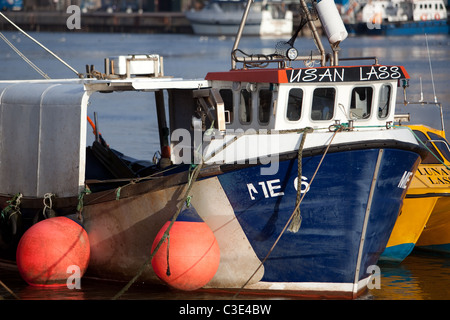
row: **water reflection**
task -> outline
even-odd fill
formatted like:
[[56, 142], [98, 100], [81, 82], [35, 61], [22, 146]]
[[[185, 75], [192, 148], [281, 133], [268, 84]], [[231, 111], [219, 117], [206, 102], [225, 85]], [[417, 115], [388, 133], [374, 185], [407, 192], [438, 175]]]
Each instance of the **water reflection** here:
[[[415, 251], [400, 264], [379, 264], [381, 271], [381, 289], [372, 289], [358, 299], [365, 300], [450, 300], [450, 257], [436, 256]], [[0, 265], [0, 280], [22, 300], [110, 300], [124, 288], [125, 282], [112, 282], [89, 278], [83, 278], [81, 282], [81, 289], [69, 289], [65, 286], [48, 288], [30, 286], [21, 279], [17, 269]], [[164, 285], [151, 285], [137, 281], [118, 298], [122, 300], [230, 300], [234, 299], [241, 300], [280, 300], [305, 299], [304, 297], [288, 296], [266, 296], [258, 294], [247, 294], [243, 292], [236, 297], [233, 292], [224, 290], [184, 292], [172, 289]], [[0, 286], [0, 299], [13, 300], [13, 296]]]
[[16, 292], [16, 294], [23, 300], [85, 300], [86, 296], [83, 290], [73, 289], [71, 290], [64, 286], [62, 287], [43, 287], [31, 286], [27, 286]]
[[399, 265], [391, 264], [387, 264], [379, 265], [381, 269], [381, 289], [373, 289], [368, 293], [368, 297], [379, 300], [448, 300], [450, 297], [450, 257], [445, 257], [418, 252], [414, 251], [413, 254], [408, 257]]

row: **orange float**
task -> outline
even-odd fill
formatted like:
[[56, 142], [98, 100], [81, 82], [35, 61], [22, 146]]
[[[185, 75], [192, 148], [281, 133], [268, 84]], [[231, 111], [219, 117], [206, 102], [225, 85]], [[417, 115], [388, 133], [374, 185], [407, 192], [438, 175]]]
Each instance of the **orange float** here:
[[88, 236], [83, 227], [71, 219], [64, 217], [55, 217], [38, 222], [26, 231], [19, 242], [16, 253], [16, 261], [20, 275], [29, 284], [35, 286], [63, 286], [67, 285], [67, 280], [72, 275], [72, 271], [73, 266], [78, 267], [80, 271], [80, 278], [85, 272], [89, 263], [90, 251], [90, 246]]
[[[169, 235], [164, 241], [152, 259], [152, 267], [157, 276], [164, 282], [170, 286], [179, 290], [190, 291], [198, 289], [207, 284], [214, 276], [218, 268], [220, 260], [220, 250], [214, 234], [207, 224], [201, 219], [191, 204], [190, 207], [183, 209], [169, 231]], [[152, 254], [171, 222], [167, 221], [158, 233], [152, 245]]]

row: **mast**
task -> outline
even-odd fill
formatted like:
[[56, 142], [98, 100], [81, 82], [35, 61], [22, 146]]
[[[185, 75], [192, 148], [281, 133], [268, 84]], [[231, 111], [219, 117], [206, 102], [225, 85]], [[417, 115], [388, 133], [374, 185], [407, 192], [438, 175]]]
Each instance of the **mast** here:
[[320, 37], [318, 33], [310, 12], [308, 8], [305, 0], [300, 0], [301, 5], [303, 10], [306, 15], [308, 25], [312, 32], [314, 37], [315, 43], [320, 53], [320, 56], [321, 66], [325, 66], [326, 62], [326, 57], [325, 50], [322, 44]]
[[[249, 55], [244, 53], [245, 57], [237, 57], [235, 52], [239, 51], [242, 53], [238, 48], [249, 13], [254, 0], [248, 0], [245, 10], [242, 17], [231, 54], [231, 69], [235, 71], [237, 62], [249, 65], [253, 63], [255, 65], [259, 64], [278, 63], [280, 68], [284, 68], [287, 61], [299, 61], [319, 60], [322, 67], [326, 65], [328, 56], [332, 66], [337, 66], [339, 61], [338, 56], [339, 50], [339, 45], [348, 35], [341, 17], [333, 0], [311, 0], [314, 7], [317, 11], [319, 19], [326, 34], [333, 53], [327, 54], [322, 43], [321, 38], [316, 27], [310, 10], [308, 7], [306, 0], [300, 0], [301, 8], [302, 20], [296, 32], [288, 42], [280, 42], [285, 49], [285, 52], [280, 52], [270, 55]], [[296, 37], [300, 29], [307, 23], [312, 33], [314, 42], [320, 54], [301, 56], [294, 54], [293, 58], [286, 53], [292, 49], [296, 50], [293, 46]]]
[[[232, 53], [238, 48], [239, 44], [243, 31], [251, 6], [254, 1], [255, 0], [248, 0], [245, 10], [242, 17], [241, 21], [236, 37], [232, 51]], [[232, 54], [231, 62], [231, 67], [232, 69], [236, 69], [236, 62]]]

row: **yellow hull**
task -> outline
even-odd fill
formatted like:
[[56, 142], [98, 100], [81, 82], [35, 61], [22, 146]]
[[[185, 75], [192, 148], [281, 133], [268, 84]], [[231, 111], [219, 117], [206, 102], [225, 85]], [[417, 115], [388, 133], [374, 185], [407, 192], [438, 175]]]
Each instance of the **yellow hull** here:
[[417, 243], [417, 246], [426, 249], [442, 252], [446, 252], [450, 253], [450, 189], [448, 192], [448, 196], [441, 196], [438, 200], [430, 217]]
[[415, 244], [421, 235], [433, 209], [437, 200], [436, 196], [431, 198], [415, 198], [405, 199], [401, 212], [397, 220], [387, 245], [389, 247], [407, 243]]
[[418, 178], [416, 173], [411, 183], [411, 185], [404, 200], [402, 208], [394, 226], [385, 250], [379, 260], [386, 261], [395, 262], [399, 263], [409, 255], [418, 241], [431, 214], [439, 197], [430, 196], [424, 197], [410, 197], [415, 193], [422, 191], [422, 188], [412, 188], [412, 185], [416, 184]]
[[[399, 262], [406, 258], [415, 246], [429, 249], [444, 245], [450, 247], [450, 169], [449, 171], [450, 163], [436, 148], [429, 148], [435, 154], [426, 159], [420, 165], [413, 178], [407, 192], [402, 209], [396, 222], [385, 250], [380, 259], [383, 260]], [[444, 132], [423, 126], [409, 126], [414, 130], [429, 134], [429, 132], [445, 137]], [[425, 137], [431, 140], [435, 139], [435, 136]], [[440, 161], [436, 159], [436, 155], [442, 159]]]

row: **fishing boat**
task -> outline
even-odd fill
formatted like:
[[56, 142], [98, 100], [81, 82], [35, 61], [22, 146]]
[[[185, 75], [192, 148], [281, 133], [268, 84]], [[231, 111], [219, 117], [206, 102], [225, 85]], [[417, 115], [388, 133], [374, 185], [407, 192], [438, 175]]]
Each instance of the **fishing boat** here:
[[[240, 0], [214, 0], [207, 3], [206, 6], [198, 10], [192, 9], [185, 12], [185, 16], [190, 22], [195, 34], [203, 35], [224, 36], [235, 36], [238, 30], [244, 10], [246, 6], [246, 1]], [[256, 1], [250, 10], [243, 34], [251, 36], [280, 36], [285, 35], [290, 36], [293, 31], [293, 15], [292, 11], [287, 9], [285, 1], [263, 0], [265, 1]]]
[[[3, 258], [9, 251], [13, 257], [18, 243], [33, 227], [61, 216], [69, 217], [83, 226], [89, 237], [91, 255], [86, 275], [121, 281], [167, 284], [181, 290], [216, 289], [239, 292], [325, 297], [355, 298], [366, 291], [372, 280], [374, 266], [385, 248], [404, 199], [410, 180], [426, 151], [408, 128], [394, 126], [395, 102], [399, 81], [410, 77], [402, 66], [380, 64], [375, 57], [339, 58], [339, 45], [348, 36], [333, 0], [309, 3], [301, 0], [301, 22], [291, 39], [275, 46], [274, 55], [247, 54], [239, 48], [243, 27], [252, 4], [249, 0], [231, 52], [231, 70], [209, 72], [204, 79], [189, 80], [164, 76], [162, 58], [158, 55], [130, 55], [106, 58], [104, 72], [89, 68], [75, 79], [0, 81], [1, 143], [0, 165], [2, 218], [1, 249]], [[92, 145], [86, 146], [87, 110], [94, 95], [108, 95], [114, 99], [113, 92], [145, 93], [154, 95], [159, 127], [160, 156], [153, 162], [135, 160], [112, 148], [101, 134], [98, 120], [92, 121], [96, 138]], [[312, 32], [319, 53], [300, 56], [294, 45], [297, 34], [306, 23]], [[317, 10], [331, 47], [330, 53], [325, 51], [310, 11], [311, 6]], [[199, 257], [182, 272], [177, 272], [188, 257]], [[207, 266], [194, 277], [188, 273], [202, 263]], [[206, 239], [205, 223], [214, 237]], [[134, 107], [126, 100], [123, 105], [127, 111]], [[198, 227], [203, 231], [189, 235]], [[311, 59], [321, 66], [314, 68]]]
[[394, 36], [398, 35], [433, 34], [446, 34], [450, 31], [447, 21], [447, 11], [443, 0], [435, 0], [431, 1], [425, 0], [373, 0], [364, 4], [358, 12], [351, 11], [354, 17], [346, 25], [351, 33], [373, 35], [390, 35]]
[[[401, 210], [385, 250], [380, 257], [380, 261], [392, 263], [400, 263], [412, 252], [419, 240], [430, 218], [435, 210], [441, 210], [436, 205], [441, 199], [446, 197], [445, 177], [448, 172], [448, 164], [450, 152], [445, 136], [445, 128], [442, 103], [435, 96], [432, 102], [424, 100], [424, 95], [422, 91], [422, 80], [420, 79], [421, 92], [419, 101], [409, 101], [406, 90], [410, 83], [404, 83], [404, 98], [403, 105], [397, 108], [396, 122], [400, 125], [406, 125], [414, 134], [419, 142], [428, 150], [413, 178], [409, 187]], [[443, 179], [437, 178], [435, 183], [430, 177], [427, 177], [428, 173], [445, 176]], [[431, 76], [433, 89], [435, 93], [431, 60], [429, 56]], [[428, 49], [428, 40], [426, 35], [426, 43]]]
[[450, 173], [450, 153], [449, 144], [445, 137], [445, 131], [428, 128], [421, 129], [416, 129], [420, 139], [431, 149], [431, 155], [420, 165], [416, 174], [418, 182], [411, 184], [421, 185], [422, 189], [407, 195], [407, 201], [416, 200], [426, 202], [434, 203], [430, 216], [416, 244], [417, 249], [450, 254], [450, 239], [448, 235], [450, 224], [450, 181], [449, 177]]
[[[424, 125], [409, 125], [411, 129], [424, 145], [431, 149], [429, 156], [423, 159], [410, 184], [402, 208], [390, 237], [386, 248], [380, 257], [380, 261], [397, 263], [401, 263], [413, 250], [417, 244], [420, 248], [423, 241], [419, 241], [426, 228], [427, 230], [423, 240], [430, 236], [434, 237], [438, 234], [446, 234], [442, 232], [431, 232], [425, 227], [431, 222], [432, 230], [436, 228], [437, 224], [433, 221], [438, 216], [446, 216], [445, 211], [449, 211], [442, 204], [450, 194], [448, 188], [444, 185], [450, 182], [446, 182], [448, 172], [448, 157], [449, 153], [445, 148], [445, 135], [444, 131], [434, 129]], [[434, 176], [435, 182], [428, 176], [430, 175]], [[435, 217], [430, 221], [429, 219], [432, 214]], [[440, 220], [438, 227], [443, 226]], [[439, 201], [441, 205], [435, 207]], [[432, 213], [437, 211], [436, 216]], [[442, 144], [441, 148], [437, 147]], [[444, 175], [444, 179], [440, 178]]]

